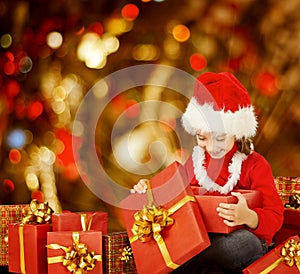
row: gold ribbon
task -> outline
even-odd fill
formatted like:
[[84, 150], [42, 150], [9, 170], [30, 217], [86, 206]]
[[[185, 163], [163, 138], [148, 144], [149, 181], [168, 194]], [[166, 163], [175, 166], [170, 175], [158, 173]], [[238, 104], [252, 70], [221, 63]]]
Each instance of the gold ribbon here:
[[87, 215], [86, 213], [80, 213], [81, 218], [81, 222], [82, 230], [84, 231], [88, 231], [90, 230], [94, 215], [96, 214], [94, 212], [92, 215], [88, 220]]
[[281, 249], [280, 251], [280, 255], [281, 257], [268, 267], [261, 272], [259, 273], [262, 274], [266, 274], [273, 270], [275, 268], [281, 263], [284, 262], [290, 267], [296, 266], [299, 272], [300, 272], [300, 242], [294, 239], [289, 239], [284, 245]]
[[28, 206], [23, 209], [23, 213], [24, 217], [23, 216], [22, 223], [25, 224], [36, 224], [51, 223], [52, 213], [54, 212], [47, 202], [41, 203], [40, 203], [35, 199], [33, 199]]
[[22, 274], [25, 274], [26, 272], [25, 265], [25, 261], [24, 244], [24, 239], [23, 235], [24, 229], [23, 224], [20, 224], [19, 227], [18, 231], [19, 233], [19, 240], [20, 256], [20, 269]]
[[171, 258], [166, 245], [160, 233], [167, 227], [174, 225], [174, 219], [168, 216], [173, 214], [188, 202], [192, 201], [192, 203], [196, 201], [194, 197], [188, 195], [183, 198], [174, 205], [168, 210], [160, 206], [154, 205], [153, 197], [152, 192], [150, 188], [150, 184], [148, 182], [148, 195], [149, 205], [138, 211], [134, 215], [134, 223], [132, 229], [133, 236], [129, 239], [131, 243], [139, 239], [142, 243], [149, 241], [153, 238], [157, 242], [158, 246], [166, 264], [170, 268], [175, 269], [180, 266], [174, 263]]
[[54, 250], [61, 249], [65, 252], [65, 256], [60, 256], [52, 257], [48, 258], [48, 264], [57, 263], [62, 263], [66, 267], [68, 271], [77, 274], [85, 274], [89, 271], [94, 269], [97, 261], [102, 261], [102, 255], [96, 255], [94, 251], [88, 251], [86, 244], [79, 242], [79, 232], [72, 232], [73, 243], [73, 247], [67, 247], [57, 244], [52, 244], [46, 245], [46, 247]]

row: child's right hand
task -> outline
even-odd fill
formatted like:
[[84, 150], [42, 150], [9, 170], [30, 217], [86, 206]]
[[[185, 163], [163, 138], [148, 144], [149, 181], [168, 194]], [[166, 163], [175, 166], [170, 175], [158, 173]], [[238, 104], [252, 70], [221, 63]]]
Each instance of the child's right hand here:
[[147, 189], [147, 183], [150, 181], [147, 179], [141, 179], [137, 184], [133, 186], [133, 188], [129, 191], [133, 194], [134, 193], [142, 194], [146, 193]]

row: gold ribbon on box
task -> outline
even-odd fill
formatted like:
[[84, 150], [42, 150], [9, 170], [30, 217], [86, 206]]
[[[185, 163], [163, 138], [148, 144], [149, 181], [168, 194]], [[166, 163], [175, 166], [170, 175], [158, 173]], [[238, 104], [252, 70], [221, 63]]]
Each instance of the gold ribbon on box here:
[[88, 220], [87, 215], [86, 213], [79, 213], [81, 217], [81, 221], [82, 231], [89, 231], [91, 227], [93, 220], [93, 216], [94, 218], [95, 214], [94, 212]]
[[93, 251], [88, 251], [86, 243], [80, 243], [79, 238], [79, 232], [73, 232], [72, 235], [73, 243], [73, 247], [67, 247], [57, 244], [52, 244], [46, 245], [46, 247], [54, 250], [61, 249], [65, 252], [65, 256], [60, 256], [52, 257], [48, 258], [48, 264], [58, 263], [62, 263], [66, 267], [69, 272], [76, 274], [84, 274], [88, 271], [93, 270], [95, 266], [97, 261], [102, 261], [102, 256], [97, 254]]
[[51, 221], [53, 210], [48, 204], [47, 202], [41, 203], [40, 203], [35, 199], [33, 199], [30, 203], [28, 207], [23, 208], [23, 212], [24, 218], [23, 216], [22, 223], [25, 224], [39, 224], [50, 223]]
[[133, 226], [131, 230], [133, 234], [130, 238], [130, 243], [139, 240], [144, 243], [151, 240], [153, 238], [156, 242], [159, 248], [164, 260], [166, 264], [169, 268], [175, 269], [179, 267], [179, 265], [173, 262], [163, 238], [160, 233], [167, 227], [174, 225], [174, 219], [169, 217], [182, 207], [188, 202], [195, 202], [195, 197], [187, 195], [170, 208], [166, 209], [161, 206], [156, 206], [154, 203], [154, 199], [150, 188], [150, 184], [148, 182], [148, 192], [147, 190], [149, 205], [138, 211], [134, 215], [134, 222]]
[[289, 239], [283, 246], [280, 250], [280, 255], [281, 257], [268, 267], [261, 272], [259, 273], [262, 274], [266, 274], [270, 272], [280, 264], [280, 263], [284, 262], [290, 267], [296, 266], [299, 272], [300, 272], [300, 241], [293, 239]]
[[19, 236], [20, 259], [20, 265], [21, 273], [26, 273], [25, 267], [24, 240], [24, 224], [33, 224], [33, 225], [50, 223], [51, 221], [53, 211], [54, 212], [47, 202], [41, 203], [40, 203], [35, 199], [34, 199], [30, 202], [29, 206], [26, 206], [22, 211], [23, 215], [22, 222], [19, 226], [18, 232]]

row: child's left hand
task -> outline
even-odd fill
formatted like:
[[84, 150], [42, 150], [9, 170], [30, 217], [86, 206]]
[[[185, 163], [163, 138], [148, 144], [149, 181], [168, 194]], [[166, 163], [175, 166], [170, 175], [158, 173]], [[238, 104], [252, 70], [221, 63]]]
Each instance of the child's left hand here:
[[252, 210], [248, 208], [247, 202], [245, 198], [241, 193], [237, 192], [232, 192], [231, 195], [236, 196], [238, 200], [237, 204], [234, 204], [220, 203], [217, 209], [219, 216], [223, 218], [225, 224], [231, 227], [239, 225], [246, 225], [251, 228], [254, 229], [257, 227], [258, 223], [258, 217], [255, 211]]

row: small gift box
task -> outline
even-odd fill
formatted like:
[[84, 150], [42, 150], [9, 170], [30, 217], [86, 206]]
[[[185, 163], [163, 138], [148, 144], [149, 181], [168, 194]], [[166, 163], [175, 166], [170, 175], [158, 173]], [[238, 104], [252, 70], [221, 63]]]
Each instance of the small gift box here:
[[186, 172], [183, 166], [176, 162], [169, 166], [151, 179], [148, 187], [147, 194], [142, 195], [138, 194], [131, 194], [121, 202], [122, 210], [127, 231], [133, 252], [136, 265], [139, 274], [148, 273], [150, 269], [152, 273], [169, 273], [209, 246], [210, 242], [203, 221], [200, 211], [186, 176]]
[[36, 274], [47, 274], [47, 257], [46, 250], [45, 246], [47, 242], [47, 234], [50, 230], [50, 224], [39, 224], [35, 225], [31, 224], [21, 224], [9, 224], [8, 231], [8, 241], [9, 245], [8, 249], [9, 253], [8, 259], [9, 272], [25, 273]]
[[100, 231], [104, 234], [108, 234], [108, 212], [103, 212], [98, 211], [94, 212], [71, 212], [56, 214], [54, 213], [52, 216], [52, 232], [59, 231], [86, 231], [91, 230]]
[[280, 274], [295, 273], [300, 273], [299, 253], [300, 255], [300, 240], [299, 236], [293, 236], [283, 243], [273, 249], [249, 266], [243, 270], [243, 273], [248, 274], [254, 274], [261, 273], [259, 274], [276, 273]]
[[300, 194], [300, 177], [290, 177], [278, 176], [274, 178], [275, 185], [283, 203], [284, 204], [290, 203], [289, 202], [289, 197], [293, 194]]
[[99, 274], [103, 273], [102, 266], [102, 232], [98, 231], [81, 231], [77, 232], [67, 231], [62, 231], [60, 232], [51, 232], [47, 233], [47, 244], [48, 274], [79, 273], [84, 273]]
[[[227, 195], [211, 195], [202, 188], [194, 186], [192, 188], [197, 201], [199, 205], [206, 228], [208, 232], [219, 233], [223, 233], [227, 234], [233, 231], [243, 228], [243, 226], [238, 226], [230, 227], [225, 224], [223, 220], [218, 214], [216, 209], [220, 203], [233, 203], [233, 204], [237, 203], [237, 198], [229, 194]], [[262, 205], [260, 192], [253, 190], [248, 190], [236, 189], [233, 191], [242, 193], [247, 201], [248, 207], [252, 209], [261, 207]]]
[[132, 251], [127, 233], [128, 232], [113, 232], [115, 233], [110, 233], [106, 235], [103, 235], [103, 265], [104, 273], [111, 274], [136, 274], [137, 272]]
[[18, 205], [1, 205], [0, 207], [1, 211], [0, 214], [0, 266], [3, 266], [8, 265], [8, 225], [11, 223], [17, 223], [21, 222], [23, 216], [22, 212], [25, 207], [29, 205], [27, 204], [20, 204]]
[[296, 209], [289, 208], [285, 208], [284, 211], [284, 219], [283, 224], [280, 230], [275, 234], [274, 241], [276, 245], [277, 245], [281, 243], [290, 237], [296, 235], [300, 236], [300, 210]]
[[46, 273], [47, 263], [46, 250], [45, 246], [47, 241], [47, 234], [50, 230], [51, 217], [53, 210], [48, 205], [48, 203], [40, 203], [35, 199], [30, 202], [31, 203], [22, 209], [22, 223], [14, 223], [8, 225], [8, 261], [9, 271], [12, 272], [36, 274], [41, 274]]

